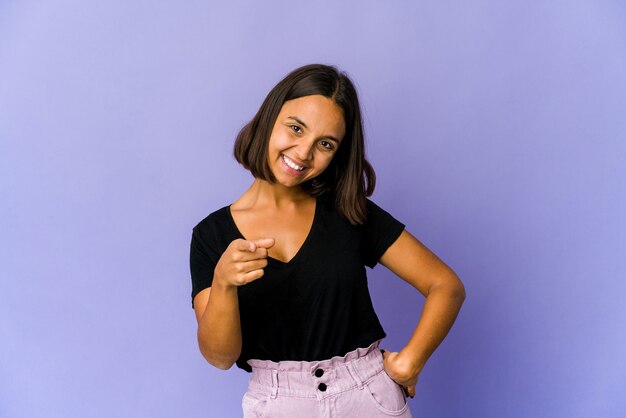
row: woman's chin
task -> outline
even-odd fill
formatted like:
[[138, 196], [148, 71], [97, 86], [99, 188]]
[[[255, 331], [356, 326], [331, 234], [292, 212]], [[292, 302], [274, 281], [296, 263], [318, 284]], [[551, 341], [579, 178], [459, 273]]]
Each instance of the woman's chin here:
[[274, 175], [275, 183], [280, 185], [286, 188], [290, 188], [299, 187], [304, 183], [310, 179], [304, 176], [294, 176], [284, 173], [279, 173], [279, 175]]

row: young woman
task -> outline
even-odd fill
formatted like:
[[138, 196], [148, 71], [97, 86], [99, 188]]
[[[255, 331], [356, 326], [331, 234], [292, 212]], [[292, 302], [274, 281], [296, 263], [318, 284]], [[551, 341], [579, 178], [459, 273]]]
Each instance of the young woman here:
[[[411, 416], [405, 395], [413, 397], [419, 373], [451, 327], [465, 298], [464, 287], [453, 271], [403, 228], [403, 224], [368, 199], [375, 187], [375, 173], [365, 157], [361, 115], [356, 90], [348, 77], [332, 66], [310, 65], [295, 69], [271, 90], [255, 117], [240, 131], [235, 144], [235, 158], [255, 176], [251, 187], [232, 204], [210, 214], [193, 229], [191, 245], [192, 304], [198, 323], [198, 348], [209, 363], [223, 370], [235, 364], [252, 374], [242, 405], [245, 417], [356, 417]], [[385, 334], [374, 311], [367, 286], [365, 266], [372, 268], [380, 262], [427, 297], [414, 333], [400, 352], [381, 351], [377, 346]]]

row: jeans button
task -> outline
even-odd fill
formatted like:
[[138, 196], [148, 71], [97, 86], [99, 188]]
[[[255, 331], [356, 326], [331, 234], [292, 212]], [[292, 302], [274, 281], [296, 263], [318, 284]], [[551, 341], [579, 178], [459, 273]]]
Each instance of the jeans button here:
[[323, 383], [321, 383], [318, 385], [318, 389], [323, 392], [326, 391], [327, 387], [327, 385]]
[[324, 372], [323, 370], [318, 368], [319, 369], [316, 369], [314, 373], [316, 377], [320, 378], [321, 377], [323, 376]]

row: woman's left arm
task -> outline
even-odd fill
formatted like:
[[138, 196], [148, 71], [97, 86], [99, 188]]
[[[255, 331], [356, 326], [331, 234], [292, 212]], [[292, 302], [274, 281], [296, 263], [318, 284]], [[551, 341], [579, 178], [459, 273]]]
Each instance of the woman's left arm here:
[[465, 298], [465, 288], [455, 273], [432, 252], [408, 232], [404, 230], [396, 241], [388, 248], [379, 261], [397, 275], [410, 284], [426, 297], [421, 316], [409, 341], [400, 352], [384, 352], [384, 366], [390, 377], [405, 388], [410, 397], [414, 397], [418, 376], [428, 359], [443, 340], [451, 328]]

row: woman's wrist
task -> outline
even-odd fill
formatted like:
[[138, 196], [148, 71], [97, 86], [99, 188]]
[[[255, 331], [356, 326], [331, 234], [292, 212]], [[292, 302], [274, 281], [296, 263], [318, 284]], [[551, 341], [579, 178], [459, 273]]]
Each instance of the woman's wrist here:
[[419, 355], [414, 352], [408, 347], [404, 347], [398, 354], [399, 358], [409, 374], [414, 375], [414, 376], [419, 374], [423, 368], [425, 364], [425, 360], [421, 360]]
[[212, 291], [216, 290], [221, 291], [236, 291], [237, 286], [236, 286], [224, 279], [221, 275], [217, 274], [214, 274], [213, 282], [212, 286], [213, 290]]

